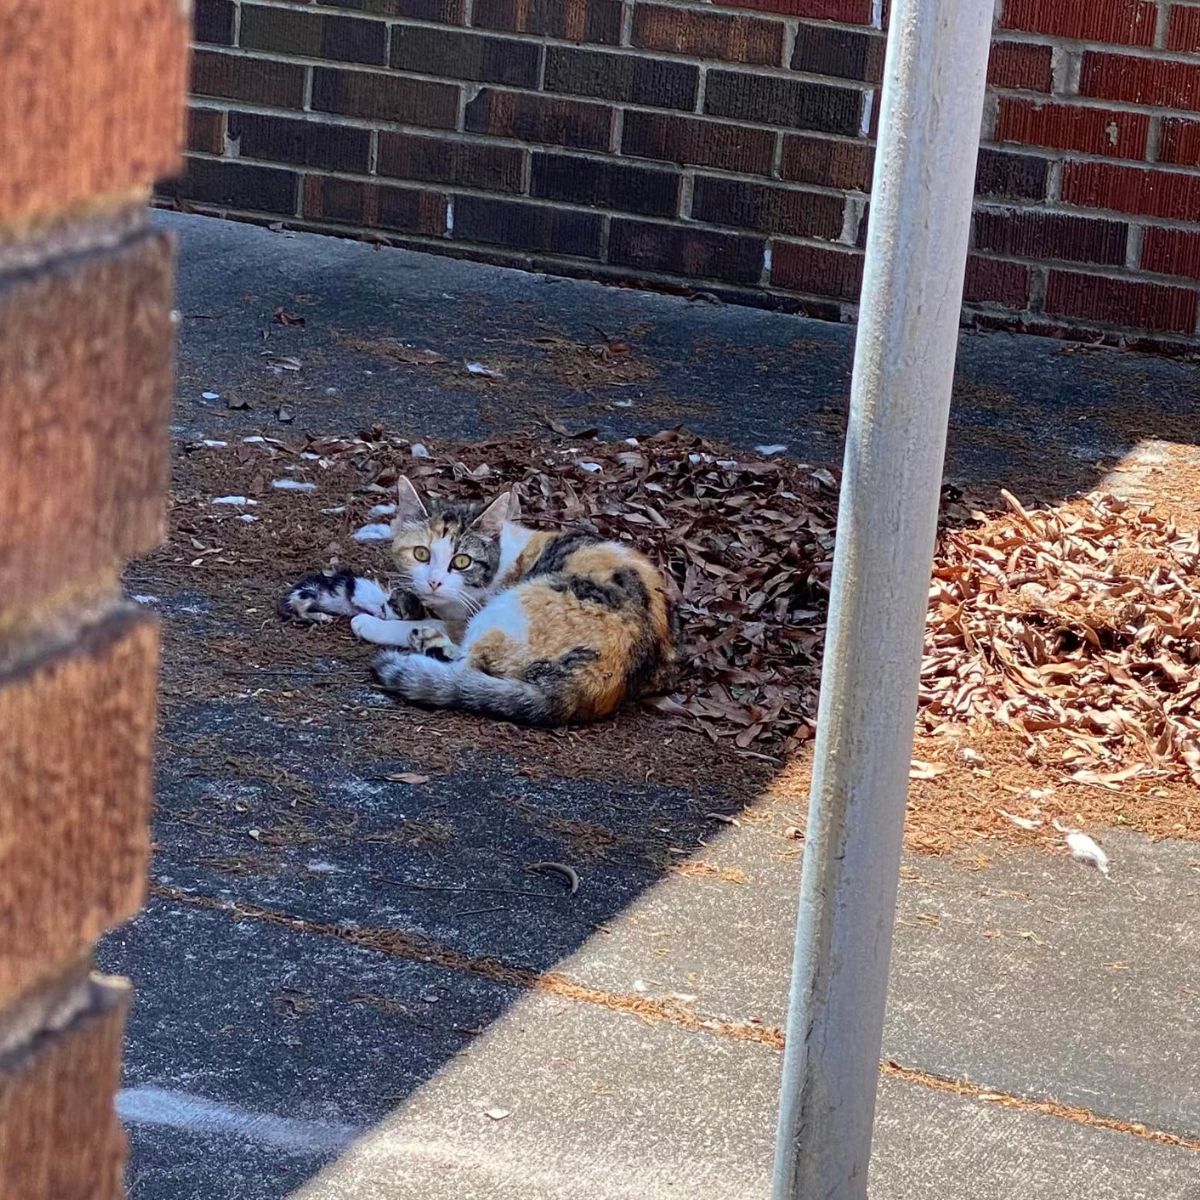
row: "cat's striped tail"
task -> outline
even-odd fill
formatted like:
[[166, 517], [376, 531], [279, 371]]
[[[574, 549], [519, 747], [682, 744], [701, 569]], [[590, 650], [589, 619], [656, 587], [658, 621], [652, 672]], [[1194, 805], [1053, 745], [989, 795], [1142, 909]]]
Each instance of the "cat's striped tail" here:
[[373, 664], [376, 675], [384, 687], [408, 700], [432, 707], [458, 709], [530, 725], [553, 726], [562, 723], [561, 707], [551, 693], [539, 685], [522, 680], [489, 675], [470, 666], [465, 660], [445, 661], [418, 654], [389, 651], [377, 656]]

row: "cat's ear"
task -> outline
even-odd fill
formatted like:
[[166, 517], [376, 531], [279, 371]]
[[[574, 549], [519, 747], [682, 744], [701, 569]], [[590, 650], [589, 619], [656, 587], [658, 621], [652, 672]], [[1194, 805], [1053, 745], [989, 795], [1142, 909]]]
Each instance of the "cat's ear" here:
[[414, 486], [407, 477], [401, 476], [398, 481], [397, 490], [397, 507], [393, 525], [399, 528], [407, 524], [428, 520], [429, 513]]
[[506, 491], [489, 504], [474, 522], [473, 527], [489, 537], [499, 537], [505, 523], [516, 519], [519, 513], [514, 494]]

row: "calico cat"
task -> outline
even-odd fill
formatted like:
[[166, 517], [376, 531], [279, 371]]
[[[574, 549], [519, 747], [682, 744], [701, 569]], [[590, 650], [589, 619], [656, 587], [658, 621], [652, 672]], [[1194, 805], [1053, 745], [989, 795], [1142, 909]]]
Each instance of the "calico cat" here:
[[508, 491], [484, 508], [431, 501], [427, 507], [407, 478], [400, 479], [392, 553], [404, 587], [436, 620], [389, 620], [365, 613], [353, 617], [352, 628], [363, 640], [407, 649], [380, 654], [373, 665], [382, 685], [405, 698], [434, 707], [451, 707], [536, 725], [550, 726], [601, 719], [613, 713], [623, 701], [667, 688], [676, 663], [676, 622], [662, 575], [648, 559], [631, 547], [581, 532], [543, 533], [520, 525], [517, 497]]

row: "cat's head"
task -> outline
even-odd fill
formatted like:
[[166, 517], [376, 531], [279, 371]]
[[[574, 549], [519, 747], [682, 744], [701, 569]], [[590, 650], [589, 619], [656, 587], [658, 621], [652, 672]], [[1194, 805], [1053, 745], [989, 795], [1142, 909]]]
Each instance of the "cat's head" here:
[[406, 590], [411, 591], [430, 611], [446, 620], [468, 616], [478, 609], [494, 586], [500, 561], [500, 539], [505, 525], [519, 520], [519, 505], [514, 492], [505, 492], [485, 507], [444, 502], [432, 499], [427, 504], [405, 476], [398, 483], [397, 509], [393, 522], [393, 556]]

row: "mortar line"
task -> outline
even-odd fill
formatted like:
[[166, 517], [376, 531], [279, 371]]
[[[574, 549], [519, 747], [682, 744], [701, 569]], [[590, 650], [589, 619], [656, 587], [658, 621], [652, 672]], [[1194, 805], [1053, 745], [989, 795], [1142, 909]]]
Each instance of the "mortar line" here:
[[[544, 993], [637, 1017], [649, 1023], [665, 1023], [689, 1031], [758, 1044], [777, 1051], [784, 1049], [782, 1029], [702, 1016], [681, 1005], [637, 995], [615, 993], [578, 982], [559, 972], [546, 972], [505, 962], [498, 958], [473, 956], [397, 928], [362, 928], [317, 921], [252, 904], [229, 901], [160, 884], [151, 884], [148, 890], [154, 896], [205, 909], [222, 912], [234, 920], [250, 919], [344, 942], [393, 957], [413, 960], [482, 978], [520, 990]], [[1045, 1097], [1029, 1098], [889, 1060], [880, 1062], [880, 1074], [935, 1091], [1009, 1109], [1035, 1113], [1168, 1146], [1200, 1152], [1200, 1138], [1190, 1138]]]

